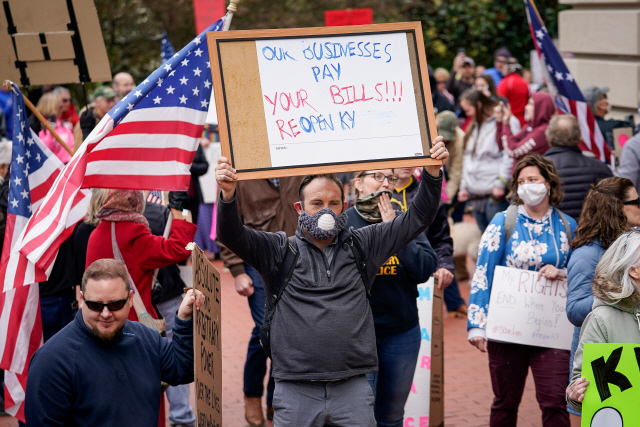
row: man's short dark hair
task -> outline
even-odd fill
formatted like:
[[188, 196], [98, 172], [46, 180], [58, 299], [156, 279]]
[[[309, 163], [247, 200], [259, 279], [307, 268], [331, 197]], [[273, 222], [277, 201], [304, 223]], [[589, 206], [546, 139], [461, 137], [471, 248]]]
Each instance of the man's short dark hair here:
[[303, 192], [306, 186], [314, 180], [317, 179], [326, 179], [332, 181], [339, 187], [341, 194], [341, 201], [344, 202], [344, 186], [340, 179], [334, 174], [320, 174], [316, 175], [311, 175], [305, 176], [300, 184], [299, 189], [299, 196], [301, 203], [304, 208], [304, 197]]
[[100, 259], [93, 262], [85, 271], [82, 278], [81, 287], [82, 292], [85, 293], [87, 283], [90, 279], [96, 281], [107, 279], [114, 279], [118, 278], [122, 279], [126, 286], [127, 292], [131, 290], [128, 273], [126, 267], [121, 262], [114, 259]]
[[581, 136], [580, 126], [575, 116], [568, 114], [563, 115], [557, 115], [552, 118], [545, 133], [548, 142], [551, 147], [576, 147], [580, 144]]

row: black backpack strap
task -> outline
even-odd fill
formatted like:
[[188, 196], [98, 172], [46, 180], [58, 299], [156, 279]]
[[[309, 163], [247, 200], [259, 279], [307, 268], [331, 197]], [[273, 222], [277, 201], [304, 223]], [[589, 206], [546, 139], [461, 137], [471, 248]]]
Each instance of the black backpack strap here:
[[299, 251], [294, 236], [288, 238], [288, 248], [281, 264], [278, 279], [274, 284], [270, 300], [270, 302], [273, 308], [276, 306], [288, 284], [297, 263], [299, 256]]
[[366, 258], [364, 254], [364, 251], [358, 240], [351, 234], [345, 239], [345, 241], [351, 249], [355, 259], [357, 268], [364, 284], [366, 293], [367, 299], [370, 299], [371, 297], [370, 289], [366, 285], [365, 274], [366, 262]]
[[518, 215], [518, 205], [510, 205], [507, 209], [505, 213], [504, 232], [504, 239], [505, 245], [509, 241], [515, 229], [516, 224]]

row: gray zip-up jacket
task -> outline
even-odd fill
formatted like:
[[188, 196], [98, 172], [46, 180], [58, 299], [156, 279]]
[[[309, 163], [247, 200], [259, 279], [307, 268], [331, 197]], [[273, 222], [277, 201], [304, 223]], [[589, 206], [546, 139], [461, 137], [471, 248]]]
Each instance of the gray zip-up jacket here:
[[[300, 226], [295, 235], [300, 254], [291, 279], [278, 304], [271, 326], [271, 345], [274, 378], [281, 380], [324, 381], [338, 380], [377, 371], [377, 358], [375, 332], [371, 309], [366, 297], [365, 286], [370, 289], [380, 267], [393, 255], [413, 240], [433, 221], [439, 205], [442, 177], [435, 178], [423, 171], [423, 180], [419, 190], [407, 212], [389, 222], [379, 223], [356, 230], [342, 230], [335, 241], [334, 252], [330, 264], [324, 253], [307, 239]], [[273, 284], [278, 275], [278, 271], [288, 247], [288, 241], [284, 232], [272, 233], [253, 230], [243, 226], [239, 216], [235, 199], [225, 203], [220, 196], [217, 215], [217, 236], [222, 243], [260, 273], [264, 283], [267, 298], [271, 297]], [[367, 257], [364, 285], [356, 265], [352, 249], [344, 242], [351, 232], [358, 241]]]

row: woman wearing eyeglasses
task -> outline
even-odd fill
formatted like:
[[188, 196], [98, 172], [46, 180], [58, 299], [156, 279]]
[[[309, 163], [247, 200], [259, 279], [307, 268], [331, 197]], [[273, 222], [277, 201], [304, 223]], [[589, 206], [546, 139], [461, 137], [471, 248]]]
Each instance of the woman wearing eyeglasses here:
[[[376, 335], [378, 363], [378, 373], [367, 374], [367, 378], [373, 390], [375, 398], [374, 412], [378, 425], [402, 427], [405, 404], [411, 388], [420, 346], [421, 338], [417, 308], [418, 284], [426, 282], [437, 269], [437, 256], [424, 235], [420, 234], [416, 239], [389, 259], [380, 269], [372, 286], [370, 303], [372, 310]], [[381, 222], [394, 220], [396, 214], [390, 202], [391, 190], [398, 179], [389, 169], [358, 172], [352, 183], [356, 199], [353, 207], [347, 210], [348, 221], [345, 227], [357, 229]]]
[[[568, 274], [567, 316], [575, 327], [571, 350], [571, 357], [570, 366], [572, 366], [574, 355], [578, 346], [581, 328], [594, 303], [594, 296], [592, 290], [592, 280], [595, 275], [597, 265], [605, 252], [620, 235], [631, 228], [640, 226], [640, 199], [632, 181], [626, 178], [613, 177], [604, 179], [592, 186], [585, 200], [578, 226], [575, 233], [575, 239], [572, 245], [574, 252], [568, 264]], [[568, 405], [567, 411], [574, 416], [580, 416], [580, 412]]]
[[640, 232], [634, 229], [624, 233], [615, 240], [603, 255], [595, 270], [595, 276], [592, 281], [592, 289], [594, 296], [593, 309], [585, 319], [581, 329], [579, 342], [576, 350], [572, 368], [572, 380], [566, 391], [567, 401], [575, 410], [581, 411], [585, 393], [588, 387], [596, 387], [581, 377], [584, 345], [592, 343], [615, 343], [640, 344], [639, 316], [640, 308]]
[[494, 217], [482, 236], [476, 268], [471, 284], [468, 314], [468, 338], [470, 343], [482, 352], [488, 352], [489, 366], [494, 398], [491, 408], [490, 427], [516, 427], [518, 410], [529, 369], [531, 369], [537, 391], [536, 396], [542, 413], [543, 427], [569, 427], [569, 415], [566, 411], [564, 396], [569, 370], [570, 351], [536, 346], [487, 340], [486, 330], [495, 266], [503, 266], [537, 272], [538, 278], [544, 277], [550, 280], [566, 278], [566, 266], [571, 254], [570, 242], [576, 226], [575, 221], [555, 208], [562, 201], [563, 193], [560, 180], [552, 162], [538, 155], [528, 155], [518, 162], [514, 171], [510, 186], [515, 204]]

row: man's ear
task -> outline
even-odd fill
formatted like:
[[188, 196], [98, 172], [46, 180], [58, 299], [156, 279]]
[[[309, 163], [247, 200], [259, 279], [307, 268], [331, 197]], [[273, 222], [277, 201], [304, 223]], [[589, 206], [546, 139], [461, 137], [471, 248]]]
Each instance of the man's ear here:
[[132, 302], [134, 294], [133, 290], [130, 290], [128, 298], [130, 303], [131, 302]]
[[303, 210], [301, 202], [300, 201], [295, 203], [294, 202], [294, 207], [300, 216]]
[[84, 301], [84, 296], [82, 291], [81, 290], [79, 294], [80, 296], [80, 300], [83, 301]]

